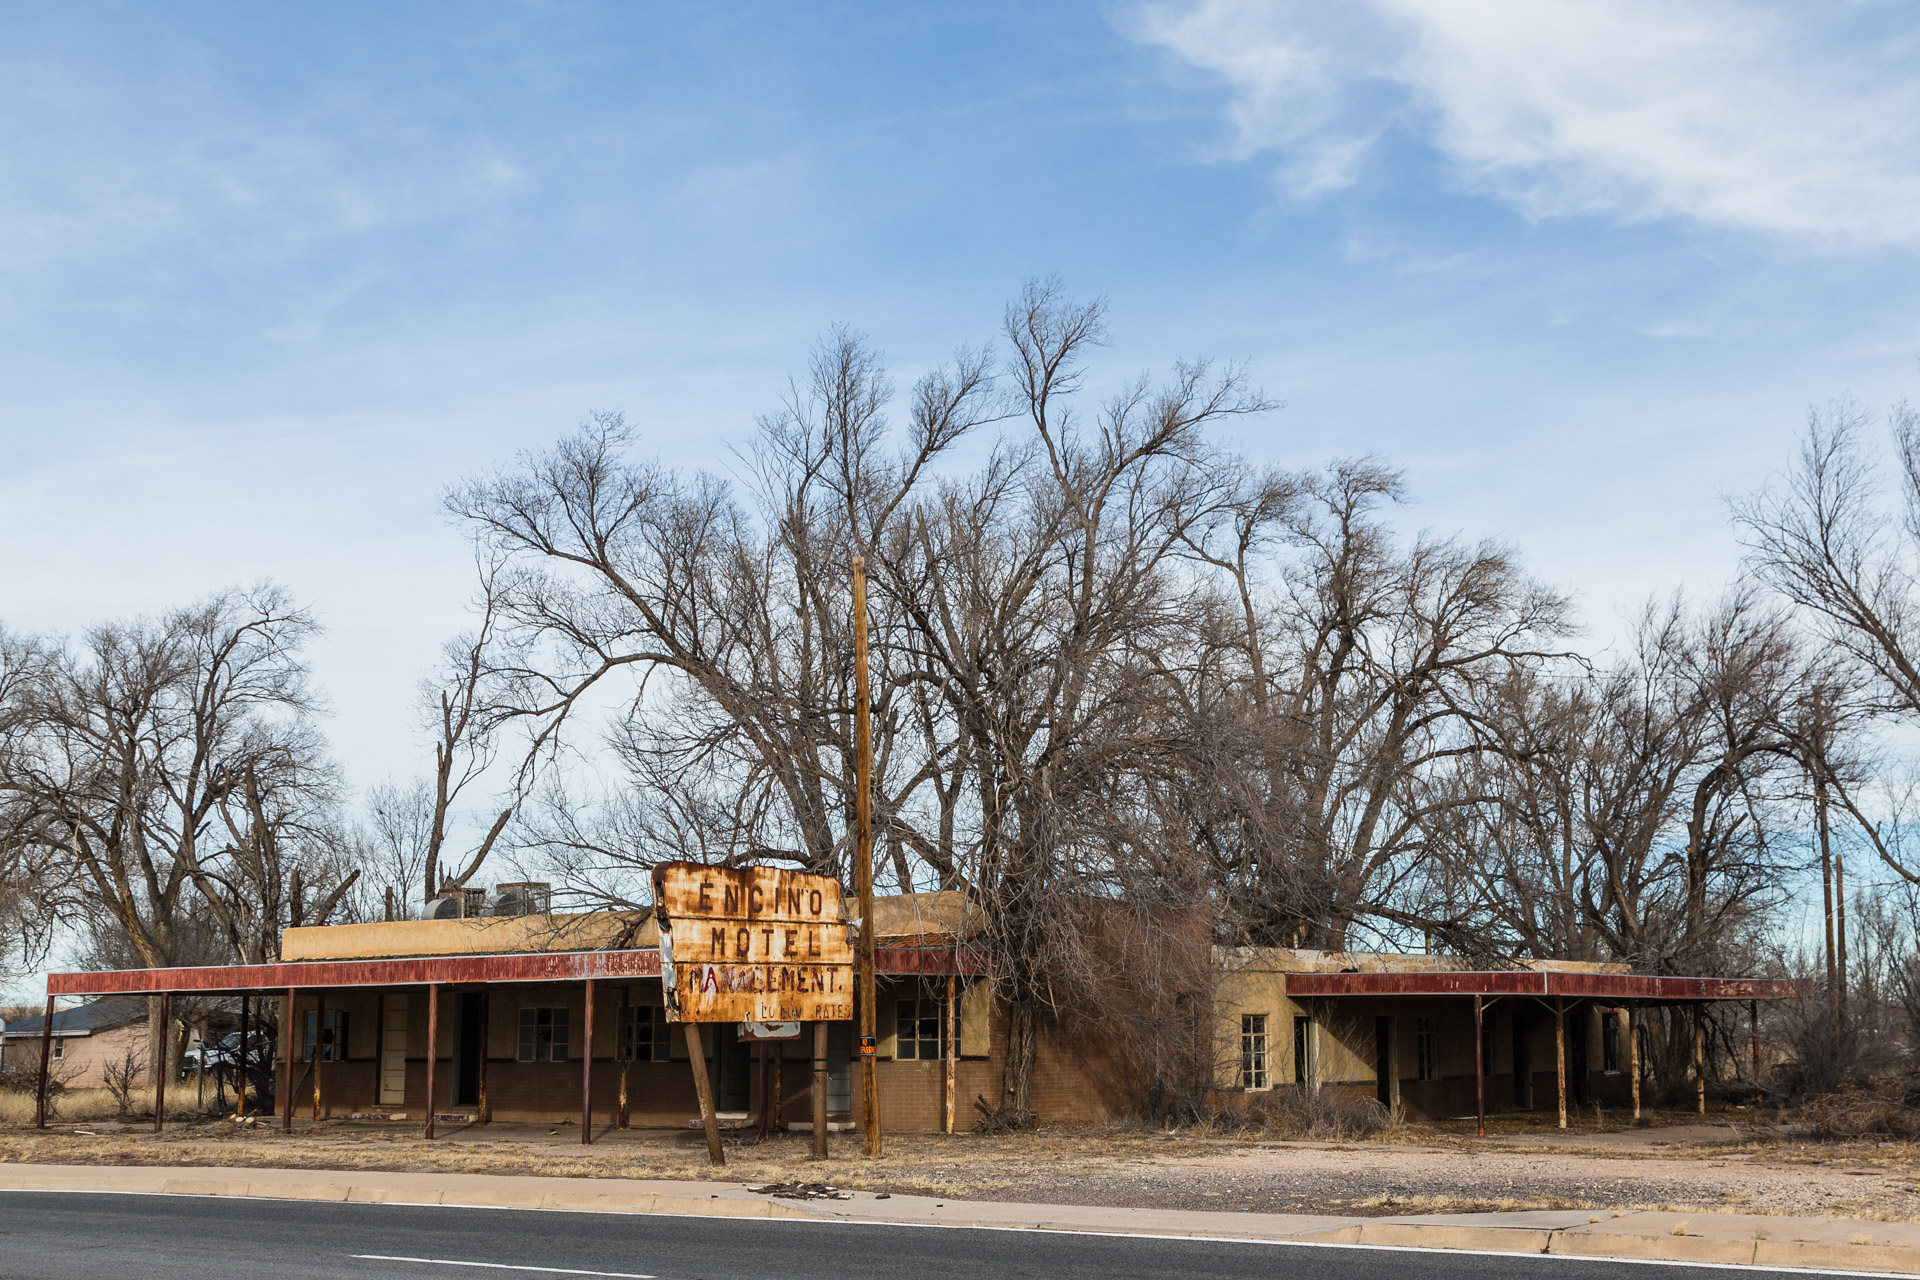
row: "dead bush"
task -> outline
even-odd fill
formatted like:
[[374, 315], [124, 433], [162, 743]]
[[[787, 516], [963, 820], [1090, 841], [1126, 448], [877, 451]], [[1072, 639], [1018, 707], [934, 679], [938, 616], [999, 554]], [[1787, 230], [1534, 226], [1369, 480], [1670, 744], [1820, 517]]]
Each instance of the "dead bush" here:
[[1845, 1084], [1831, 1092], [1809, 1099], [1801, 1108], [1802, 1131], [1806, 1136], [1838, 1140], [1876, 1138], [1910, 1141], [1920, 1140], [1920, 1106], [1913, 1105], [1910, 1082], [1883, 1081], [1872, 1085]]
[[1288, 1087], [1250, 1096], [1243, 1105], [1216, 1109], [1205, 1118], [1206, 1126], [1222, 1132], [1258, 1132], [1277, 1137], [1358, 1141], [1402, 1126], [1402, 1119], [1371, 1097], [1357, 1097], [1339, 1090]]

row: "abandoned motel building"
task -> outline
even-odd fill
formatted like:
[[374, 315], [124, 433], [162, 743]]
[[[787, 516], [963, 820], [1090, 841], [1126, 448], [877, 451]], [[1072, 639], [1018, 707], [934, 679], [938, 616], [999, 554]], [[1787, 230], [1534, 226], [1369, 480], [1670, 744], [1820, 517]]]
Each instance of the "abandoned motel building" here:
[[[452, 917], [286, 929], [278, 963], [49, 974], [47, 1003], [249, 995], [253, 1009], [295, 1010], [272, 1054], [281, 1118], [396, 1120], [455, 1122], [582, 1123], [582, 1141], [609, 1127], [683, 1127], [701, 1122], [684, 1025], [666, 1019], [656, 922], [635, 912], [481, 914], [486, 895], [473, 894]], [[1212, 952], [1217, 1102], [1284, 1088], [1334, 1089], [1433, 1119], [1522, 1111], [1565, 1112], [1568, 1105], [1638, 1106], [1644, 1010], [1738, 1002], [1753, 1017], [1760, 1001], [1806, 996], [1804, 981], [1631, 974], [1624, 965], [1538, 960], [1488, 970], [1448, 956], [1215, 947]], [[879, 1119], [883, 1130], [937, 1132], [972, 1126], [975, 1097], [999, 1098], [1009, 1022], [973, 952], [961, 893], [937, 892], [876, 898], [874, 908]], [[812, 1035], [754, 1043], [743, 1025], [707, 1023], [701, 1051], [722, 1125], [757, 1124], [763, 1098], [774, 1127], [809, 1131], [813, 1109]], [[1040, 1122], [1101, 1122], [1141, 1110], [1113, 1053], [1042, 1024], [1030, 1100]], [[853, 1078], [855, 1023], [828, 1023], [827, 1114], [830, 1130], [863, 1125]], [[7, 1028], [3, 1049], [11, 1066], [43, 1069], [51, 1038], [37, 1019]], [[1694, 1074], [1705, 1093], [1696, 1016]]]

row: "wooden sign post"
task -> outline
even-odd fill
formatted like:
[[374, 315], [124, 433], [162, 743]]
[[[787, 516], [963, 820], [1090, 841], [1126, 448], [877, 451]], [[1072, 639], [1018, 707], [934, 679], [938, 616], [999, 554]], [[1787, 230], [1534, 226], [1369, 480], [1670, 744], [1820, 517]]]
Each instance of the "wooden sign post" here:
[[[684, 1024], [712, 1164], [725, 1164], [698, 1024], [734, 1022], [778, 1023], [844, 1021], [853, 1018], [854, 960], [839, 884], [834, 878], [768, 867], [725, 868], [676, 861], [653, 868], [655, 914], [659, 925], [662, 980], [667, 1020]], [[822, 1086], [816, 1084], [816, 1117], [823, 1101]]]

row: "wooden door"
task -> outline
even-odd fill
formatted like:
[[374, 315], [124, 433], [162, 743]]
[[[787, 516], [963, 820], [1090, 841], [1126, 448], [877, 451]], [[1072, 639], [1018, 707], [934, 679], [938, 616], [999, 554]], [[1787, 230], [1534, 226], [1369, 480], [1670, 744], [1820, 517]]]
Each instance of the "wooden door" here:
[[380, 1050], [379, 1101], [381, 1105], [405, 1105], [407, 1035], [408, 1031], [408, 996], [404, 994], [390, 994], [384, 997]]

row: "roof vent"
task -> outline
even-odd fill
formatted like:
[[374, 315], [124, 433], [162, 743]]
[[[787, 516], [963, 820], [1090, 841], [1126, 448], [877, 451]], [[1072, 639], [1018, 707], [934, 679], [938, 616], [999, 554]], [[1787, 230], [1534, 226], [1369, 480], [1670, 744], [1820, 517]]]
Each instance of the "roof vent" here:
[[550, 913], [551, 887], [549, 882], [517, 882], [496, 886], [493, 902], [493, 914], [500, 916], [544, 915]]
[[447, 893], [428, 899], [422, 909], [421, 920], [451, 920], [464, 918], [464, 902], [463, 895], [456, 893]]

